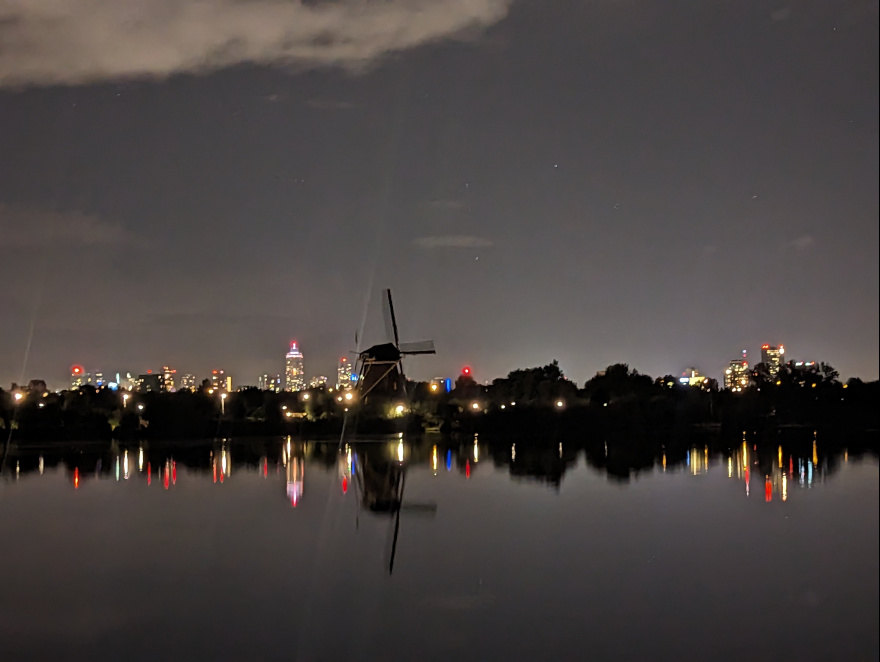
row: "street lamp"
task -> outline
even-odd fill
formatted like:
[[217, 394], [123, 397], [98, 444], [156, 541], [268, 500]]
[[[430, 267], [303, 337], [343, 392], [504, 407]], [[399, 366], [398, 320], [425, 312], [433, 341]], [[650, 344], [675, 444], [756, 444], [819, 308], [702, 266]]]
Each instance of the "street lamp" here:
[[128, 400], [130, 396], [127, 394], [123, 394], [122, 398], [123, 400], [123, 407], [125, 408], [127, 404], [127, 400]]
[[23, 398], [23, 394], [20, 392], [16, 392], [14, 395], [14, 399], [18, 402], [22, 400]]
[[227, 392], [226, 394], [225, 392], [221, 394], [221, 414], [225, 416], [225, 400], [227, 397]]

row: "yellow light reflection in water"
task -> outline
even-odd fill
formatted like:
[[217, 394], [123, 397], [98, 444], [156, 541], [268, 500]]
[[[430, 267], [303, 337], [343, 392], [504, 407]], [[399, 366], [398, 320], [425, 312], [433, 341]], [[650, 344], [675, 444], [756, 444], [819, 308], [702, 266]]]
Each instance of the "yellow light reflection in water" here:
[[432, 469], [435, 475], [437, 475], [438, 467], [438, 452], [437, 447], [435, 444], [432, 449]]
[[479, 447], [477, 442], [475, 440], [473, 448], [473, 455], [474, 461], [476, 464], [479, 460]]
[[404, 448], [403, 441], [401, 440], [398, 445], [397, 449], [397, 453], [398, 461], [402, 463], [404, 459]]
[[728, 477], [731, 478], [732, 476], [732, 457], [728, 457]]
[[662, 458], [662, 464], [663, 470], [665, 473], [667, 464], [666, 455], [664, 451]]
[[781, 497], [783, 502], [787, 500], [787, 476], [783, 471], [782, 476], [782, 490]]
[[126, 481], [129, 477], [129, 467], [128, 450], [125, 450], [124, 453], [123, 466], [124, 478]]
[[814, 466], [818, 466], [817, 448], [817, 444], [815, 440], [813, 441], [812, 450], [812, 461]]
[[781, 468], [783, 467], [783, 450], [781, 444], [778, 448], [778, 467]]
[[144, 455], [142, 446], [139, 449], [139, 456], [138, 460], [139, 472], [142, 472], [143, 470]]

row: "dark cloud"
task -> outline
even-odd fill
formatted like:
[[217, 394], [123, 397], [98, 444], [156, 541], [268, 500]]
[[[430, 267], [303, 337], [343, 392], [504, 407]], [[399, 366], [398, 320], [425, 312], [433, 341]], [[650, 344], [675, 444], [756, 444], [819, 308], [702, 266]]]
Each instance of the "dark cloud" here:
[[512, 0], [396, 0], [371, 3], [358, 0], [310, 3], [280, 0], [87, 0], [30, 0], [0, 4], [0, 40], [3, 44], [3, 55], [0, 59], [0, 86], [62, 84], [76, 84], [136, 77], [163, 78], [176, 73], [210, 71], [243, 63], [361, 68], [384, 55], [444, 39], [468, 36], [503, 19]]

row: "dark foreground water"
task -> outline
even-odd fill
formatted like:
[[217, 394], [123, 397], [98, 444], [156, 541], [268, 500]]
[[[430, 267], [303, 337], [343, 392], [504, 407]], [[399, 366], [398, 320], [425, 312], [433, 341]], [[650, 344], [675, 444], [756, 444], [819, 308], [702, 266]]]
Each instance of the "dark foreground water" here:
[[655, 458], [653, 467], [629, 471], [594, 450], [589, 462], [579, 449], [533, 448], [429, 440], [415, 444], [390, 441], [356, 444], [338, 453], [336, 444], [287, 444], [283, 439], [242, 445], [213, 443], [161, 448], [58, 447], [9, 452], [0, 485], [0, 660], [772, 660], [878, 660], [878, 464], [875, 456], [765, 449], [763, 455], [749, 443], [717, 454], [702, 446]]

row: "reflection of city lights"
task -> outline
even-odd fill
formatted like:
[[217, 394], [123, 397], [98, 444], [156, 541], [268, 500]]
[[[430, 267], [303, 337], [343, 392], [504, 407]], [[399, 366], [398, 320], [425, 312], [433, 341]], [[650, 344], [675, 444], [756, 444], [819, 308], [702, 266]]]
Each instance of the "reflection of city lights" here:
[[558, 454], [560, 459], [562, 458], [563, 454], [563, 444], [560, 442], [558, 446]]
[[772, 499], [772, 484], [770, 480], [769, 475], [765, 480], [765, 501], [769, 503]]
[[115, 476], [117, 481], [119, 480], [120, 476], [120, 460], [119, 456], [116, 457], [115, 472]]
[[438, 464], [438, 454], [437, 447], [438, 446], [434, 445], [432, 451], [432, 469], [435, 475], [437, 474]]
[[143, 470], [144, 455], [142, 446], [139, 449], [139, 456], [138, 460], [139, 472], [142, 472]]
[[446, 465], [447, 471], [451, 471], [452, 467], [452, 452], [450, 448], [447, 452], [446, 461]]
[[80, 480], [79, 477], [79, 472], [78, 468], [75, 468], [74, 473], [74, 478], [73, 482], [75, 489], [78, 489]]
[[[149, 461], [147, 464], [147, 481], [148, 487], [151, 483], [151, 464]], [[216, 472], [215, 474], [215, 483], [216, 481]]]
[[397, 449], [397, 453], [398, 461], [402, 463], [404, 459], [404, 450], [403, 441], [401, 440], [398, 445]]
[[515, 463], [516, 456], [516, 452], [515, 443], [513, 443], [511, 447], [511, 461]]
[[39, 460], [39, 472], [41, 476], [44, 472], [44, 459], [42, 455], [40, 455]]
[[474, 461], [475, 463], [479, 461], [479, 447], [477, 442], [475, 440], [473, 447], [473, 455]]
[[778, 464], [779, 468], [783, 468], [783, 450], [781, 444], [778, 448]]
[[731, 478], [732, 476], [732, 457], [728, 457], [728, 477]]
[[783, 502], [787, 501], [787, 478], [785, 472], [782, 475], [782, 485], [781, 498]]
[[662, 456], [662, 464], [663, 470], [665, 473], [667, 465], [667, 460], [665, 452], [664, 452]]
[[471, 469], [469, 460], [466, 460], [466, 465], [465, 469], [466, 477], [469, 478], [471, 473]]
[[124, 478], [126, 481], [129, 477], [129, 469], [128, 450], [124, 450], [123, 467], [123, 472]]
[[812, 457], [813, 465], [818, 466], [817, 448], [817, 444], [815, 440], [814, 439], [812, 446]]

